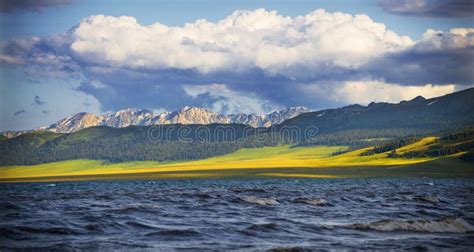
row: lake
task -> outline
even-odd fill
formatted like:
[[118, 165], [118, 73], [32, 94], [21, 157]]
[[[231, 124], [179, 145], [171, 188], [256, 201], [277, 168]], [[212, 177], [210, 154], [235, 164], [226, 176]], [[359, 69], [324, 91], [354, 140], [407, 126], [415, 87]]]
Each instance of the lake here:
[[474, 180], [466, 179], [323, 179], [262, 178], [256, 179], [200, 179], [178, 180], [95, 181], [77, 182], [1, 184], [0, 216], [0, 250], [12, 249], [103, 250], [199, 250], [204, 249], [227, 250], [272, 250], [353, 249], [391, 250], [408, 249], [472, 249], [474, 245]]

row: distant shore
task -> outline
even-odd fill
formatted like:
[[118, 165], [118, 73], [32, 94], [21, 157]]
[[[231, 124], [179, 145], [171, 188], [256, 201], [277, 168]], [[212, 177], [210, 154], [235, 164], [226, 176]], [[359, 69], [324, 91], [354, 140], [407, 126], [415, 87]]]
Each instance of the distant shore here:
[[422, 177], [439, 178], [450, 178], [457, 177], [474, 178], [474, 170], [471, 163], [466, 162], [453, 158], [445, 158], [422, 163], [406, 165], [386, 166], [381, 166], [318, 168], [257, 168], [235, 169], [207, 170], [164, 172], [126, 173], [64, 176], [46, 176], [30, 177], [0, 178], [0, 183], [31, 182], [49, 182], [72, 181], [111, 180], [144, 180], [167, 179], [187, 179], [234, 178], [238, 177], [251, 179], [256, 178], [275, 177], [329, 179], [336, 178], [418, 178]]
[[[396, 178], [409, 177], [474, 177], [472, 162], [464, 161], [457, 157], [463, 153], [448, 156], [408, 158], [390, 156], [390, 151], [368, 155], [364, 155], [371, 147], [348, 151], [347, 146], [318, 146], [296, 147], [287, 145], [270, 147], [256, 148], [244, 148], [230, 154], [197, 160], [166, 162], [144, 161], [121, 162], [115, 163], [99, 160], [87, 160], [83, 159], [33, 165], [7, 166], [0, 167], [0, 182], [70, 181], [86, 180], [131, 179], [186, 179], [190, 178], [265, 177], [322, 178], [369, 178], [392, 177]], [[434, 142], [436, 138], [428, 137], [397, 149], [397, 153], [406, 153], [425, 148]]]

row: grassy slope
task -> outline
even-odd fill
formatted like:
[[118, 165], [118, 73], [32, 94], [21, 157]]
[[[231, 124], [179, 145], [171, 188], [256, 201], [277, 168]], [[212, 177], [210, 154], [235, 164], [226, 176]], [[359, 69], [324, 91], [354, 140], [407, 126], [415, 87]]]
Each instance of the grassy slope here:
[[[387, 158], [388, 152], [369, 156], [359, 156], [365, 149], [356, 150], [332, 157], [331, 153], [346, 148], [338, 146], [293, 147], [287, 146], [280, 146], [253, 149], [243, 149], [227, 155], [194, 161], [161, 163], [145, 161], [118, 163], [105, 163], [101, 161], [89, 160], [76, 160], [29, 166], [10, 166], [0, 168], [0, 181], [23, 180], [36, 180], [24, 178], [35, 178], [68, 180], [75, 179], [122, 178], [161, 178], [247, 176], [315, 177], [326, 178], [339, 177], [402, 176], [474, 176], [473, 172], [465, 162], [447, 158], [440, 159], [428, 158], [415, 159]], [[431, 137], [396, 150], [399, 153], [426, 148], [437, 138]]]

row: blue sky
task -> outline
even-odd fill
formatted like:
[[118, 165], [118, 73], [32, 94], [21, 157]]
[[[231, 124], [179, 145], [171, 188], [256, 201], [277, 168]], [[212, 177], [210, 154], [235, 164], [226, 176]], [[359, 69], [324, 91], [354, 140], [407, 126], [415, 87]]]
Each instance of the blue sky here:
[[[81, 111], [101, 113], [127, 107], [144, 108], [157, 111], [173, 110], [185, 105], [204, 106], [225, 113], [264, 113], [284, 107], [300, 105], [318, 109], [357, 103], [363, 104], [375, 99], [394, 102], [419, 94], [434, 96], [473, 86], [473, 76], [468, 72], [472, 64], [472, 30], [463, 30], [451, 33], [450, 28], [473, 28], [472, 1], [456, 1], [467, 5], [467, 11], [439, 12], [433, 7], [450, 1], [425, 0], [417, 13], [409, 2], [405, 5], [398, 5], [385, 1], [353, 0], [349, 1], [139, 1], [124, 0], [108, 1], [89, 0], [66, 1], [58, 5], [50, 3], [55, 1], [40, 0], [38, 5], [5, 7], [0, 14], [0, 56], [3, 61], [0, 65], [1, 97], [1, 119], [0, 130], [13, 130], [28, 129], [50, 124], [62, 118]], [[280, 41], [281, 30], [264, 30], [268, 36], [250, 44], [257, 47], [269, 39], [275, 45], [285, 44], [273, 55], [263, 54], [254, 58], [250, 55], [237, 59], [235, 52], [229, 54], [205, 53], [210, 44], [224, 44], [218, 34], [207, 35], [199, 28], [187, 35], [180, 35], [181, 44], [188, 43], [177, 56], [166, 50], [156, 51], [153, 44], [149, 45], [150, 55], [166, 58], [161, 61], [146, 57], [147, 51], [136, 53], [125, 48], [129, 43], [119, 33], [113, 33], [109, 39], [113, 42], [116, 36], [119, 52], [106, 53], [104, 47], [91, 48], [92, 39], [97, 33], [82, 30], [77, 27], [89, 27], [105, 34], [116, 25], [135, 25], [132, 20], [104, 20], [95, 15], [116, 17], [127, 16], [136, 18], [138, 30], [158, 22], [167, 27], [182, 27], [199, 19], [205, 19], [212, 23], [228, 18], [235, 10], [250, 10], [247, 14], [241, 12], [240, 17], [249, 16], [266, 25], [267, 19], [286, 26], [285, 15], [293, 18], [289, 27], [300, 26], [295, 16], [308, 15], [318, 9], [324, 9], [326, 18], [342, 19], [335, 12], [349, 14], [353, 19], [337, 34], [339, 27], [330, 27], [324, 32], [306, 30], [301, 33], [312, 41], [285, 51], [296, 43], [290, 35]], [[354, 41], [354, 51], [349, 44], [340, 43], [340, 48], [325, 48], [330, 38], [337, 42], [343, 40]], [[140, 42], [153, 41], [166, 44], [166, 39], [148, 35]], [[385, 25], [383, 39], [367, 40], [372, 35], [380, 36], [380, 27], [374, 24]], [[233, 33], [235, 27], [226, 32], [238, 37], [245, 42], [250, 34]], [[368, 22], [355, 18], [355, 14], [365, 14], [372, 20]], [[422, 37], [429, 28], [444, 33]], [[306, 58], [301, 48], [307, 48], [315, 54]], [[359, 42], [373, 46], [373, 51], [363, 47], [356, 48]], [[74, 36], [54, 38], [71, 30]], [[323, 25], [321, 20], [312, 21], [308, 18], [305, 22], [315, 22], [313, 26]], [[263, 7], [267, 12], [262, 14], [253, 11]], [[116, 72], [109, 74], [102, 70], [111, 68]], [[426, 64], [446, 65], [440, 69]], [[201, 57], [217, 57], [209, 60], [195, 58]], [[95, 26], [99, 21], [108, 28]], [[291, 52], [302, 57], [291, 58]], [[370, 88], [379, 90], [370, 95]], [[39, 41], [32, 42], [32, 37], [38, 37]], [[86, 17], [95, 17], [86, 22]]]
[[440, 30], [447, 30], [453, 27], [473, 27], [473, 17], [439, 18], [434, 18], [415, 16], [406, 16], [394, 14], [383, 11], [382, 7], [372, 0], [323, 0], [315, 1], [299, 0], [291, 1], [233, 0], [225, 1], [219, 0], [193, 1], [177, 0], [157, 1], [145, 0], [141, 1], [125, 0], [106, 1], [102, 0], [81, 0], [68, 4], [45, 8], [38, 11], [24, 10], [19, 10], [8, 13], [0, 13], [1, 27], [1, 39], [5, 40], [13, 37], [42, 36], [63, 32], [78, 24], [81, 19], [88, 16], [99, 14], [118, 16], [124, 15], [133, 16], [142, 24], [146, 25], [158, 22], [174, 26], [179, 26], [187, 22], [193, 22], [197, 19], [204, 18], [213, 21], [221, 19], [238, 9], [246, 9], [251, 10], [259, 8], [264, 8], [268, 10], [276, 10], [283, 15], [296, 16], [305, 14], [312, 10], [322, 8], [332, 12], [341, 12], [353, 14], [367, 14], [376, 21], [384, 23], [391, 29], [400, 34], [407, 35], [414, 39], [420, 39], [423, 32], [429, 28]]

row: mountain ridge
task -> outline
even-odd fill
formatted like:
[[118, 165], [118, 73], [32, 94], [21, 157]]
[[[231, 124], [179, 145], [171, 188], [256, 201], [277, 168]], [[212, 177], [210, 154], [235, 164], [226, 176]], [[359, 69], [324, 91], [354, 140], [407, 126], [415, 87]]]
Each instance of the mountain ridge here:
[[311, 111], [305, 107], [291, 107], [266, 114], [261, 115], [255, 114], [230, 114], [226, 115], [218, 113], [206, 108], [186, 106], [178, 110], [170, 112], [168, 111], [156, 114], [149, 110], [128, 108], [113, 112], [97, 115], [86, 112], [80, 112], [68, 117], [62, 119], [50, 125], [23, 131], [9, 131], [1, 132], [1, 134], [8, 138], [14, 137], [29, 132], [39, 130], [50, 131], [56, 133], [71, 133], [83, 129], [96, 126], [106, 126], [118, 128], [128, 127], [133, 125], [142, 126], [177, 124], [201, 124], [205, 125], [214, 123], [227, 124], [244, 124], [255, 128], [262, 127], [269, 127], [294, 117], [302, 113]]
[[279, 129], [285, 127], [294, 127], [302, 129], [317, 125], [319, 134], [323, 134], [358, 129], [369, 129], [373, 130], [382, 129], [420, 129], [427, 132], [429, 131], [433, 132], [451, 129], [458, 129], [466, 126], [470, 126], [474, 125], [474, 88], [469, 88], [464, 90], [441, 96], [428, 99], [418, 96], [408, 101], [402, 101], [398, 103], [372, 102], [368, 106], [352, 105], [336, 109], [329, 109], [305, 113], [293, 118], [288, 119], [282, 123], [275, 126]]
[[[449, 128], [459, 128], [465, 125], [474, 125], [474, 87], [464, 90], [438, 97], [428, 99], [418, 96], [408, 101], [402, 101], [398, 103], [372, 102], [366, 106], [354, 104], [338, 108], [311, 111], [304, 107], [291, 107], [287, 109], [272, 112], [266, 115], [246, 114], [235, 114], [223, 115], [208, 109], [187, 106], [173, 112], [166, 112], [155, 114], [148, 110], [126, 109], [97, 116], [93, 114], [84, 112], [62, 119], [51, 125], [35, 129], [49, 131], [57, 133], [69, 133], [93, 126], [107, 126], [121, 128], [133, 125], [143, 126], [175, 124], [244, 124], [255, 128], [262, 127], [268, 128], [295, 127], [302, 129], [317, 125], [319, 133], [329, 133], [344, 130], [358, 129], [407, 128], [437, 131]], [[32, 131], [21, 131], [13, 132], [1, 132], [1, 134], [8, 138], [14, 137]]]

